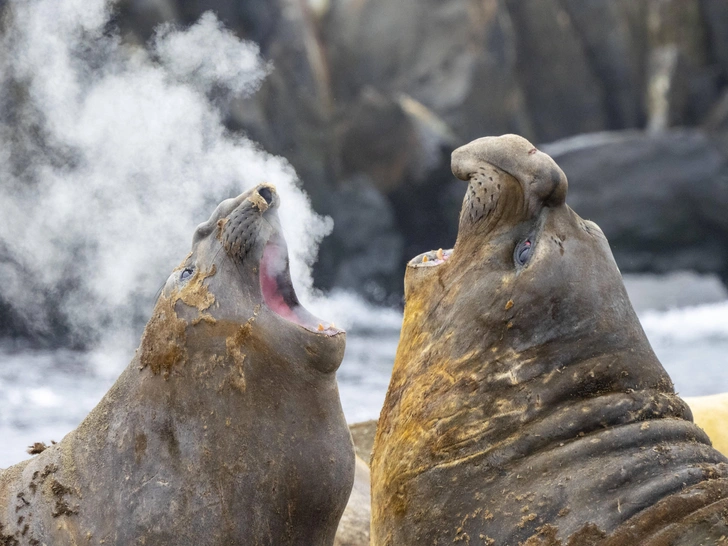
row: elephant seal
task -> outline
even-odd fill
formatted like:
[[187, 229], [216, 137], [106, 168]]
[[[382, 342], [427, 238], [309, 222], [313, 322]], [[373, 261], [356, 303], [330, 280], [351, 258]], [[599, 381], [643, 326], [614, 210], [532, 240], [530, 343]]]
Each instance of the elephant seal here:
[[133, 360], [103, 399], [78, 428], [34, 458], [6, 469], [0, 475], [0, 545], [142, 544], [149, 545], [331, 545], [353, 484], [355, 455], [339, 399], [335, 374], [344, 354], [345, 332], [312, 316], [299, 303], [290, 281], [287, 250], [277, 215], [279, 198], [273, 185], [261, 185], [235, 198], [224, 201], [194, 233], [192, 252], [171, 275], [162, 290]]
[[477, 140], [452, 152], [452, 171], [458, 178], [469, 181], [454, 250], [425, 253], [408, 262], [405, 280], [405, 315], [391, 380], [378, 425], [371, 467], [372, 491], [372, 545], [446, 544], [611, 546], [713, 544], [728, 534], [728, 460], [710, 446], [709, 438], [692, 422], [689, 408], [674, 392], [672, 382], [652, 351], [630, 303], [606, 239], [596, 224], [583, 220], [565, 204], [568, 179], [554, 161], [520, 136], [508, 135]]

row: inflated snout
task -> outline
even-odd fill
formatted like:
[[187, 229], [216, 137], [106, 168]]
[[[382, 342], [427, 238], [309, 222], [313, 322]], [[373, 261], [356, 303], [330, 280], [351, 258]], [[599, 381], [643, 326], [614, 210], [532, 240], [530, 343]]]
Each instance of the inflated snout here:
[[514, 177], [521, 184], [528, 207], [532, 213], [544, 206], [559, 206], [565, 202], [568, 186], [566, 175], [551, 157], [539, 151], [527, 140], [517, 135], [509, 134], [497, 137], [483, 137], [458, 148], [452, 153], [451, 166], [453, 174], [459, 179], [469, 181], [487, 164], [497, 167]]

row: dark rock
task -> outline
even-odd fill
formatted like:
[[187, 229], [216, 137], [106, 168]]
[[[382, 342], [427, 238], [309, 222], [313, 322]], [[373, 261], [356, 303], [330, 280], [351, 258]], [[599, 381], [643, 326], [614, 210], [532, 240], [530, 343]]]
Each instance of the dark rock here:
[[717, 130], [728, 131], [728, 91], [727, 89], [713, 107], [704, 124], [705, 129], [715, 131]]
[[306, 184], [315, 207], [325, 214], [331, 210], [328, 195], [335, 179], [334, 134], [332, 130], [333, 105], [327, 59], [319, 35], [319, 19], [308, 3], [279, 0], [264, 2], [232, 2], [228, 0], [197, 0], [186, 2], [175, 0], [156, 0], [150, 3], [137, 0], [123, 0], [119, 5], [116, 21], [127, 41], [145, 44], [152, 36], [154, 25], [164, 22], [185, 26], [194, 23], [205, 11], [213, 11], [223, 23], [241, 38], [256, 42], [264, 59], [272, 62], [273, 70], [253, 97], [239, 97], [230, 103], [224, 112], [227, 124], [231, 129], [244, 131], [270, 153], [286, 157]]
[[0, 291], [0, 338], [3, 338], [4, 344], [23, 346], [27, 340], [31, 340], [36, 347], [72, 346], [79, 345], [79, 341], [73, 338], [68, 319], [64, 314], [61, 308], [63, 304], [63, 288], [59, 286], [55, 293], [50, 293], [47, 288], [40, 286], [18, 258], [14, 257], [0, 240], [0, 277], [3, 281]]
[[646, 20], [648, 35], [647, 55], [649, 79], [647, 91], [647, 105], [650, 118], [648, 122], [649, 128], [661, 130], [671, 126], [699, 124], [705, 117], [719, 94], [719, 71], [712, 61], [708, 29], [698, 0], [647, 1]]
[[360, 174], [366, 174], [381, 193], [387, 194], [397, 187], [412, 169], [417, 158], [418, 145], [416, 128], [398, 102], [380, 93], [373, 88], [366, 87], [356, 102], [352, 106], [347, 117], [340, 126], [340, 142], [341, 174], [345, 177]]
[[[421, 180], [407, 180], [388, 196], [395, 210], [398, 229], [404, 236], [404, 259], [408, 260], [423, 252], [439, 248], [452, 248], [456, 239], [459, 213], [465, 190], [465, 184], [452, 176], [449, 165], [443, 161], [438, 167], [430, 172], [427, 177]], [[439, 153], [449, 158], [452, 149], [442, 148]], [[403, 265], [399, 272], [399, 286], [402, 287]]]
[[581, 43], [588, 63], [602, 86], [607, 128], [612, 129], [638, 127], [644, 125], [645, 117], [643, 99], [646, 84], [644, 53], [647, 40], [645, 18], [646, 3], [627, 0], [605, 2], [598, 0], [562, 0], [562, 4]]
[[452, 181], [447, 160], [457, 140], [446, 123], [416, 100], [402, 93], [396, 100], [371, 88], [365, 88], [353, 106], [347, 121], [340, 128], [342, 183], [330, 196], [335, 229], [331, 237], [325, 240], [321, 250], [317, 278], [321, 286], [355, 289], [375, 301], [398, 303], [402, 289], [402, 274], [407, 258], [436, 246], [452, 246], [456, 233], [456, 220], [462, 198], [459, 183]]
[[471, 0], [436, 1], [404, 0], [395, 3], [385, 0], [364, 0], [360, 2], [334, 2], [324, 27], [324, 40], [334, 46], [328, 49], [335, 97], [345, 104], [356, 99], [362, 87], [371, 86], [393, 97], [400, 93], [407, 94], [440, 116], [463, 141], [488, 133], [516, 132], [527, 133], [531, 131], [522, 94], [516, 78], [516, 36], [510, 17], [499, 1], [476, 2]]
[[506, 4], [513, 20], [518, 54], [517, 59], [517, 71], [523, 87], [536, 139], [543, 141], [553, 140], [573, 134], [600, 130], [607, 127], [604, 90], [591, 67], [571, 17], [558, 0], [508, 0]]
[[569, 179], [569, 203], [581, 216], [599, 223], [610, 243], [621, 272], [664, 272], [689, 269], [704, 273], [716, 273], [728, 282], [728, 217], [725, 213], [728, 208], [728, 147], [719, 137], [694, 129], [681, 129], [657, 134], [634, 131], [579, 136], [540, 147], [557, 161]]
[[707, 28], [707, 36], [710, 54], [710, 60], [719, 67], [723, 86], [728, 80], [728, 4], [723, 0], [701, 0], [700, 5], [701, 6], [703, 19]]
[[324, 279], [328, 285], [357, 291], [378, 302], [385, 302], [389, 294], [401, 292], [401, 272], [404, 264], [402, 236], [396, 229], [392, 207], [385, 197], [376, 189], [370, 179], [362, 174], [343, 182], [340, 188], [332, 194], [333, 209], [332, 216], [338, 228], [326, 242], [332, 255], [340, 256], [336, 263], [325, 264], [329, 279]]
[[[401, 291], [400, 270], [407, 256], [453, 243], [461, 190], [449, 174], [449, 150], [481, 135], [517, 132], [539, 143], [586, 132], [645, 127], [662, 130], [678, 124], [706, 124], [719, 129], [725, 116], [717, 100], [728, 79], [728, 59], [725, 46], [728, 10], [721, 0], [651, 0], [647, 2], [583, 0], [454, 0], [443, 3], [435, 0], [368, 0], [314, 4], [278, 1], [235, 3], [228, 0], [158, 1], [125, 0], [121, 4], [121, 27], [149, 35], [152, 22], [171, 18], [179, 24], [190, 24], [206, 10], [212, 10], [241, 37], [258, 42], [263, 56], [273, 62], [274, 70], [256, 96], [235, 101], [227, 111], [230, 128], [241, 129], [268, 151], [286, 157], [298, 172], [317, 210], [337, 219], [331, 239], [323, 244], [315, 274], [319, 287], [351, 286], [370, 295]], [[376, 266], [366, 262], [383, 253]]]

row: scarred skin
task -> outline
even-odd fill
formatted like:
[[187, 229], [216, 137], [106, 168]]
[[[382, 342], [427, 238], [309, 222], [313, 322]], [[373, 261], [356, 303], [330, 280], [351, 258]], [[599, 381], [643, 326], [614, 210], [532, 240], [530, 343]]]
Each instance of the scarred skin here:
[[286, 264], [281, 274], [288, 283], [287, 255], [276, 212], [280, 200], [272, 186], [262, 185], [222, 204], [196, 232], [191, 253], [167, 281], [133, 360], [104, 398], [76, 430], [34, 458], [0, 472], [0, 545], [97, 545], [331, 545], [354, 479], [354, 450], [341, 408], [335, 377], [344, 353], [345, 333], [331, 326], [307, 327], [288, 321], [267, 306], [261, 293], [260, 264], [266, 242], [275, 241]]
[[[606, 239], [596, 224], [583, 220], [566, 205], [567, 178], [555, 162], [521, 137], [509, 135], [478, 139], [452, 153], [453, 174], [470, 182], [461, 214], [457, 241], [452, 254], [419, 256], [408, 264], [405, 280], [405, 317], [390, 385], [379, 421], [372, 460], [372, 545], [468, 544], [523, 545], [682, 545], [713, 544], [728, 533], [728, 460], [711, 447], [707, 436], [693, 423], [689, 407], [674, 393], [672, 382], [652, 351], [630, 303]], [[532, 247], [524, 265], [515, 258], [527, 239]]]

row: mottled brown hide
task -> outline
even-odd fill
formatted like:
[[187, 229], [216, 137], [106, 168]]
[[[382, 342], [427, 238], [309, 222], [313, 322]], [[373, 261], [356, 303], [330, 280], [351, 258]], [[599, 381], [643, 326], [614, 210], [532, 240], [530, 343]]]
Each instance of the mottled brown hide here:
[[332, 545], [354, 481], [355, 455], [339, 400], [335, 374], [343, 356], [345, 333], [301, 308], [290, 281], [287, 252], [277, 216], [279, 199], [273, 186], [263, 185], [224, 203], [195, 232], [192, 251], [164, 285], [134, 359], [90, 415], [58, 444], [45, 447], [36, 457], [0, 472], [0, 545], [69, 545], [104, 544], [161, 546], [174, 545]]
[[405, 314], [391, 381], [378, 425], [372, 459], [372, 545], [468, 544], [568, 546], [654, 544], [712, 544], [728, 533], [723, 515], [728, 461], [712, 447], [706, 434], [693, 423], [689, 407], [674, 392], [672, 382], [652, 351], [630, 303], [606, 239], [596, 224], [582, 219], [566, 205], [567, 178], [554, 161], [520, 136], [483, 137], [453, 152], [453, 174], [468, 182], [454, 250], [420, 255], [409, 262], [405, 277]]

